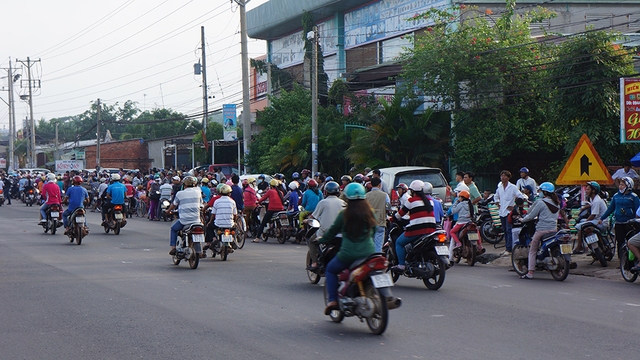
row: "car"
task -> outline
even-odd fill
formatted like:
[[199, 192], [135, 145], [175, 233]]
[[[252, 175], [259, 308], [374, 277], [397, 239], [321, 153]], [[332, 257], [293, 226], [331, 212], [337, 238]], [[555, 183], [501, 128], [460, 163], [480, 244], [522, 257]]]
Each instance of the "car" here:
[[[446, 179], [439, 168], [412, 166], [403, 166], [399, 167], [380, 168], [382, 181], [386, 182], [390, 197], [392, 191], [396, 188], [398, 184], [403, 183], [409, 186], [413, 180], [420, 180], [431, 183], [433, 187], [433, 194], [444, 202], [445, 207], [450, 206], [452, 201], [451, 192], [450, 188], [447, 184]], [[366, 175], [371, 177], [374, 172], [370, 172]]]
[[41, 175], [45, 175], [49, 173], [51, 171], [50, 170], [42, 168], [22, 168], [17, 170], [19, 172], [28, 172], [33, 175], [36, 174]]
[[[258, 178], [261, 174], [246, 174], [240, 176], [240, 181], [245, 180], [243, 179], [253, 178], [257, 180]], [[263, 175], [265, 176], [265, 180], [268, 184], [272, 178], [270, 175], [264, 174]]]
[[191, 170], [195, 173], [204, 170], [207, 172], [214, 173], [214, 168], [220, 167], [223, 173], [227, 179], [231, 178], [232, 174], [239, 174], [238, 167], [238, 163], [234, 164], [223, 164], [203, 165], [199, 166]]

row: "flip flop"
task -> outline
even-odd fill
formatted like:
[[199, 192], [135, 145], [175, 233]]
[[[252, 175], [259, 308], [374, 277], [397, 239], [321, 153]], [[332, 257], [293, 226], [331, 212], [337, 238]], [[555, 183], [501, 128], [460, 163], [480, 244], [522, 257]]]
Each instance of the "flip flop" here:
[[530, 274], [527, 274], [520, 276], [520, 279], [533, 279], [533, 277], [531, 276], [528, 275]]
[[254, 243], [258, 243], [261, 241], [258, 239], [254, 239], [250, 242]]

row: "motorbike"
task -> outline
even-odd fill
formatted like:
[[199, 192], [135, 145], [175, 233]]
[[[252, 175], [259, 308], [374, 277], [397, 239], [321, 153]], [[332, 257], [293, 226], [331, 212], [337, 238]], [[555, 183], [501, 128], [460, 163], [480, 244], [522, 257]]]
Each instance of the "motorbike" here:
[[0, 189], [0, 206], [2, 206], [4, 204], [5, 198], [3, 189]]
[[171, 203], [170, 203], [169, 199], [163, 198], [159, 200], [159, 207], [158, 205], [159, 212], [158, 217], [161, 217], [165, 222], [168, 221], [173, 221], [174, 217], [172, 214], [167, 212], [166, 210], [170, 207]]
[[130, 218], [136, 213], [135, 210], [136, 209], [132, 207], [132, 202], [130, 197], [125, 197], [124, 203], [123, 210], [125, 217]]
[[205, 232], [204, 225], [200, 223], [195, 223], [184, 228], [178, 232], [178, 238], [176, 244], [176, 253], [172, 257], [173, 265], [179, 265], [182, 259], [188, 261], [190, 268], [195, 270], [198, 266], [200, 257], [199, 255], [202, 251], [201, 245], [205, 240]]
[[461, 229], [458, 237], [462, 245], [459, 247], [452, 250], [452, 258], [454, 263], [459, 263], [462, 258], [466, 259], [469, 266], [474, 266], [476, 261], [476, 256], [481, 254], [477, 249], [477, 244], [479, 237], [477, 230], [476, 224], [472, 222], [469, 222]]
[[123, 213], [123, 205], [117, 204], [109, 209], [106, 215], [106, 220], [104, 225], [103, 225], [105, 233], [109, 233], [111, 229], [115, 235], [119, 235], [120, 231], [127, 223], [127, 221]]
[[606, 229], [591, 223], [586, 223], [582, 228], [582, 238], [576, 241], [582, 241], [584, 249], [591, 249], [591, 253], [589, 254], [593, 259], [591, 263], [592, 264], [597, 261], [599, 261], [602, 267], [607, 267], [607, 261], [611, 261], [614, 256], [616, 246], [614, 240], [607, 234]]
[[69, 217], [69, 225], [67, 233], [71, 243], [75, 241], [77, 245], [81, 245], [83, 239], [89, 232], [88, 228], [85, 225], [86, 216], [86, 212], [84, 208], [77, 208]]
[[44, 232], [46, 233], [50, 231], [53, 236], [56, 232], [57, 228], [63, 226], [62, 217], [62, 207], [57, 204], [53, 204], [45, 211], [46, 215], [46, 222], [41, 222], [40, 224], [43, 228]]
[[629, 249], [628, 244], [629, 239], [640, 231], [640, 219], [634, 219], [624, 223], [632, 227], [625, 236], [625, 242], [622, 247], [620, 251], [620, 269], [622, 276], [624, 280], [631, 283], [635, 282], [639, 275], [640, 271], [631, 271], [631, 269], [637, 265], [639, 261], [635, 256]]
[[[576, 268], [577, 264], [571, 262], [572, 246], [570, 243], [571, 239], [571, 235], [566, 229], [562, 229], [555, 232], [543, 236], [540, 242], [540, 247], [536, 256], [536, 270], [542, 270], [549, 271], [556, 281], [564, 281], [567, 277], [571, 268]], [[535, 226], [531, 221], [524, 224], [517, 242], [514, 238], [514, 244], [512, 254], [512, 265], [516, 273], [521, 276], [525, 275], [528, 271], [528, 261], [529, 247], [532, 237], [535, 232]]]
[[488, 198], [490, 199], [480, 201], [478, 204], [478, 212], [475, 223], [476, 223], [483, 241], [494, 245], [500, 243], [504, 238], [504, 232], [502, 228], [499, 213], [499, 208], [493, 202], [493, 197]]
[[209, 248], [212, 252], [212, 258], [219, 254], [222, 261], [226, 261], [229, 254], [234, 252], [238, 247], [235, 229], [227, 228], [217, 228], [216, 231], [216, 236], [212, 242]]
[[[317, 259], [312, 259], [311, 251], [307, 251], [306, 260], [307, 275], [309, 280], [312, 284], [317, 284], [324, 275], [325, 270], [325, 266], [324, 262], [318, 261], [313, 261]], [[304, 235], [307, 243], [312, 242], [318, 242], [318, 240], [315, 236], [317, 231], [320, 227], [320, 222], [316, 219], [306, 219], [305, 222], [305, 227], [306, 231]], [[320, 253], [325, 253], [327, 248], [325, 244], [320, 244]], [[313, 270], [309, 269], [313, 262], [316, 262], [318, 265], [317, 269]], [[337, 253], [339, 246], [335, 247]], [[335, 253], [330, 255], [331, 257], [335, 256]]]
[[[422, 236], [417, 240], [405, 246], [406, 252], [405, 270], [401, 272], [392, 271], [392, 278], [395, 284], [401, 275], [411, 278], [421, 279], [426, 287], [431, 290], [437, 290], [443, 285], [445, 278], [445, 272], [449, 264], [449, 248], [444, 245], [446, 238], [446, 232], [442, 230], [438, 230], [430, 234]], [[388, 267], [387, 271], [391, 271], [391, 267], [398, 264], [397, 256], [395, 248], [395, 243], [398, 237], [402, 234], [403, 230], [398, 226], [393, 226], [389, 231], [387, 240], [383, 246], [383, 251], [388, 261]]]
[[37, 200], [37, 190], [33, 188], [24, 191], [23, 197], [23, 201], [26, 205], [27, 206], [33, 206], [34, 202], [35, 204]]
[[[267, 224], [262, 234], [263, 241], [267, 241], [269, 237], [275, 237], [280, 244], [284, 244], [288, 238], [285, 229], [290, 227], [290, 223], [288, 215], [286, 211], [281, 211], [274, 214]], [[259, 218], [260, 222], [262, 220], [262, 216], [265, 214], [261, 212]]]
[[[339, 323], [346, 317], [357, 316], [361, 321], [366, 320], [368, 326], [372, 333], [379, 335], [385, 331], [388, 323], [388, 310], [400, 307], [402, 303], [401, 299], [393, 296], [391, 289], [394, 283], [389, 274], [384, 271], [388, 266], [387, 260], [382, 253], [375, 253], [365, 258], [354, 262], [350, 267], [339, 274], [338, 303], [338, 309], [331, 311], [329, 315], [332, 321]], [[328, 294], [325, 286], [324, 291], [325, 303], [328, 299]], [[326, 265], [330, 259], [326, 255], [323, 260]]]

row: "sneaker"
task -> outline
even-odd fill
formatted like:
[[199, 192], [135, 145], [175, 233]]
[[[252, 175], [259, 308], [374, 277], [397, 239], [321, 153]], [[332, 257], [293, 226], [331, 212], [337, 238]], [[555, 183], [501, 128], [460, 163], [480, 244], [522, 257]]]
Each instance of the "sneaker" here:
[[45, 223], [48, 221], [44, 219], [41, 219], [39, 222], [40, 224]]
[[636, 272], [640, 271], [640, 265], [637, 265], [633, 267], [630, 270], [630, 271], [635, 272]]
[[455, 242], [454, 249], [461, 247], [463, 245], [459, 242], [457, 242], [456, 244]]
[[172, 256], [176, 254], [177, 251], [174, 247], [169, 253], [169, 255], [173, 255]]
[[511, 251], [505, 250], [499, 255], [502, 256], [507, 256], [511, 255]]

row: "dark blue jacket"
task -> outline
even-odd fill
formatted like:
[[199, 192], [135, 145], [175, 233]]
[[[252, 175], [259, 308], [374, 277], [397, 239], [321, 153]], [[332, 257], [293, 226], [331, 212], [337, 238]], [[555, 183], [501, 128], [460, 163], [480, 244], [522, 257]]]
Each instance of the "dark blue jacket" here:
[[244, 201], [243, 190], [237, 185], [233, 185], [231, 186], [232, 190], [230, 197], [235, 201], [238, 212], [241, 212], [244, 208]]
[[634, 219], [636, 211], [640, 205], [640, 200], [636, 194], [632, 192], [628, 192], [624, 194], [617, 192], [613, 197], [606, 212], [599, 219], [604, 220], [612, 213], [614, 214], [616, 223], [622, 223]]

